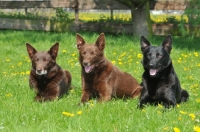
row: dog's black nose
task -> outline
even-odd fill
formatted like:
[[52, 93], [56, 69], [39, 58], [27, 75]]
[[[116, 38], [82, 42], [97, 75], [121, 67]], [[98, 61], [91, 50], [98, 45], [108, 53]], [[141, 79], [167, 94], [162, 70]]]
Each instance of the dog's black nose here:
[[84, 67], [85, 66], [88, 66], [88, 62], [83, 62]]
[[150, 63], [149, 66], [150, 68], [154, 68], [154, 64], [152, 63]]
[[37, 68], [37, 72], [40, 73], [42, 72], [42, 68]]

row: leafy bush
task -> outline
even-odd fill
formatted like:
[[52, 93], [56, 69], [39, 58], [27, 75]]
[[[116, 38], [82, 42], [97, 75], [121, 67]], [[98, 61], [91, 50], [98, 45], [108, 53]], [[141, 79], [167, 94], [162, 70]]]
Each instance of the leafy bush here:
[[56, 11], [54, 12], [56, 12], [55, 16], [48, 16], [42, 15], [38, 13], [28, 12], [26, 14], [21, 12], [16, 13], [10, 12], [11, 13], [5, 12], [7, 13], [0, 11], [0, 17], [3, 18], [14, 18], [27, 19], [42, 20], [49, 20], [64, 21], [68, 21], [70, 20], [69, 15], [68, 13], [63, 10], [63, 8], [55, 8]]
[[186, 9], [184, 14], [188, 16], [188, 23], [191, 25], [199, 25], [200, 23], [200, 0], [191, 0], [188, 7]]
[[64, 8], [56, 8], [56, 17], [54, 19], [61, 21], [62, 20], [69, 20], [70, 18], [69, 19], [69, 14], [62, 9]]
[[179, 26], [181, 33], [182, 36], [186, 36], [189, 35], [193, 37], [196, 36], [198, 36], [199, 32], [198, 31], [194, 32], [188, 32], [186, 28], [184, 27], [185, 25], [185, 21], [184, 23], [183, 17], [186, 16], [188, 17], [188, 22], [189, 26], [194, 28], [196, 26], [200, 24], [200, 0], [191, 0], [189, 4], [185, 10], [184, 15], [183, 13], [182, 19], [179, 24]]

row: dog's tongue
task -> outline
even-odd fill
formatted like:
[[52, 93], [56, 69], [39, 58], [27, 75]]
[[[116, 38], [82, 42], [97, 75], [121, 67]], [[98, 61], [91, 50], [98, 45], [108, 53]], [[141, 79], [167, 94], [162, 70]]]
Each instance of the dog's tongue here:
[[88, 73], [92, 70], [92, 66], [84, 66], [85, 68], [85, 72]]
[[155, 75], [156, 75], [157, 70], [155, 69], [150, 69], [150, 75], [154, 76]]

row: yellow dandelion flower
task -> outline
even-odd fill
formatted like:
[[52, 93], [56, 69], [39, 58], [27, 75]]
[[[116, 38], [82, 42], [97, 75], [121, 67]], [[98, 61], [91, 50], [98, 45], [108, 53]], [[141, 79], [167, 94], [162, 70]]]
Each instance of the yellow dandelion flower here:
[[62, 114], [66, 116], [73, 117], [75, 115], [72, 113], [66, 112], [62, 112]]
[[75, 90], [70, 90], [71, 93], [75, 92], [73, 91]]
[[25, 72], [20, 72], [21, 75], [25, 75]]
[[82, 114], [82, 111], [78, 111], [77, 114], [80, 115]]
[[66, 50], [62, 50], [63, 53], [66, 53]]
[[189, 116], [190, 116], [192, 120], [194, 120], [196, 116], [193, 114], [189, 114]]
[[6, 62], [10, 62], [10, 59], [6, 59]]
[[95, 105], [92, 103], [90, 103], [89, 106], [92, 107]]
[[200, 127], [196, 126], [194, 126], [194, 131], [196, 132], [200, 132]]
[[180, 132], [180, 129], [176, 127], [173, 128], [174, 132]]
[[141, 109], [143, 110], [141, 111], [145, 113], [147, 111], [145, 109]]
[[188, 76], [188, 79], [193, 79], [193, 77], [192, 76]]
[[181, 111], [179, 112], [184, 115], [185, 114], [187, 114], [187, 112]]
[[30, 71], [26, 71], [26, 74], [29, 75], [30, 73]]
[[119, 65], [122, 65], [122, 62], [118, 62]]
[[162, 114], [162, 112], [161, 111], [157, 111], [157, 114]]
[[77, 55], [74, 53], [70, 55], [73, 57]]
[[178, 104], [175, 106], [179, 108], [181, 106]]
[[115, 65], [117, 63], [115, 61], [111, 61], [113, 62], [111, 63]]
[[181, 63], [181, 60], [179, 58], [178, 63]]
[[118, 58], [118, 61], [122, 61], [122, 59], [120, 58]]
[[12, 95], [13, 94], [9, 93], [5, 95], [8, 97], [11, 97]]
[[160, 104], [158, 104], [158, 107], [160, 108], [164, 107]]
[[22, 64], [22, 62], [20, 62], [16, 65], [21, 66]]
[[196, 102], [200, 103], [200, 99], [196, 99]]
[[164, 131], [168, 131], [169, 129], [169, 127], [164, 127], [163, 129]]
[[194, 54], [197, 58], [198, 57], [198, 53], [196, 52], [194, 52]]
[[142, 54], [137, 54], [137, 58], [141, 59], [142, 58]]

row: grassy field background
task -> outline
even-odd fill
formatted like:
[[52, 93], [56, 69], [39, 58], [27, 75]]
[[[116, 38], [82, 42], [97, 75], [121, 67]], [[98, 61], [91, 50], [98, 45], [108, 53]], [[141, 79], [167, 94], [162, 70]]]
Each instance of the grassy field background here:
[[[170, 132], [189, 132], [200, 131], [200, 92], [199, 84], [200, 62], [199, 56], [200, 54], [200, 38], [183, 38], [173, 36], [173, 48], [171, 56], [175, 68], [183, 88], [187, 90], [190, 94], [190, 98], [188, 102], [171, 109], [165, 110], [162, 105], [156, 106], [146, 106], [143, 110], [137, 109], [138, 98], [125, 100], [115, 99], [105, 103], [97, 103], [95, 99], [90, 101], [84, 106], [78, 106], [81, 94], [81, 87], [80, 66], [78, 60], [78, 51], [76, 48], [76, 33], [57, 33], [26, 31], [18, 31], [0, 30], [0, 61], [1, 65], [0, 72], [0, 131], [5, 132], [11, 131], [24, 132], [105, 132], [159, 132], [163, 131]], [[53, 102], [38, 103], [33, 101], [35, 94], [29, 87], [28, 82], [28, 78], [31, 64], [27, 53], [25, 44], [27, 41], [39, 50], [48, 50], [56, 41], [60, 43], [59, 53], [57, 59], [57, 63], [64, 69], [68, 69], [72, 75], [72, 85], [73, 89], [65, 97]], [[132, 74], [140, 83], [143, 70], [141, 62], [142, 55], [140, 49], [139, 38], [134, 38], [130, 35], [118, 35], [106, 34], [106, 41], [105, 56], [115, 65], [122, 70]], [[99, 34], [88, 32], [80, 32], [87, 42], [94, 43]], [[154, 37], [148, 41], [156, 45], [160, 44], [164, 37]]]

